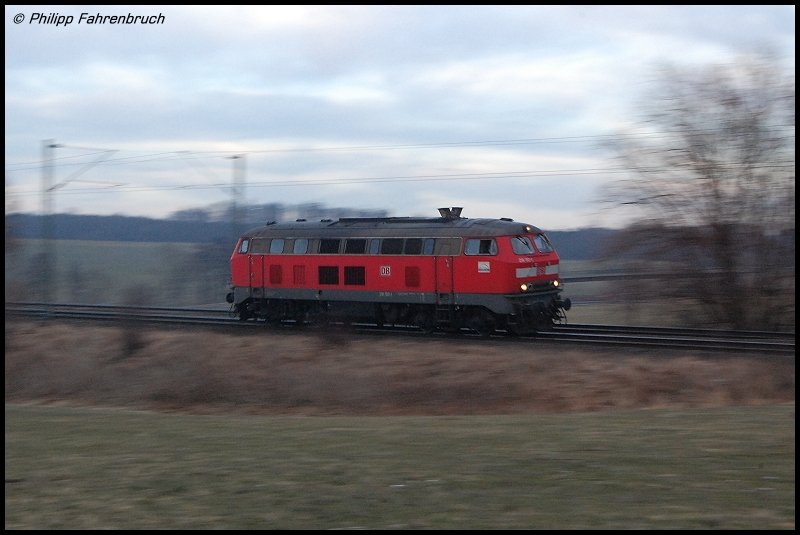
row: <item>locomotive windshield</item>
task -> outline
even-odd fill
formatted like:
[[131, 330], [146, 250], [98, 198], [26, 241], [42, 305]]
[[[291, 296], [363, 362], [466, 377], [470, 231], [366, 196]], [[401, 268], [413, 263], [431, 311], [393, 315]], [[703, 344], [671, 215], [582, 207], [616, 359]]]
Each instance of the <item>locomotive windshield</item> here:
[[549, 241], [544, 234], [539, 234], [534, 237], [534, 241], [537, 248], [540, 252], [545, 253], [555, 251], [552, 245]]
[[553, 247], [544, 234], [539, 234], [533, 237], [533, 244], [529, 236], [516, 236], [511, 239], [512, 247], [515, 254], [520, 255], [527, 255], [536, 254], [537, 249], [539, 253], [547, 253], [555, 251]]
[[529, 238], [525, 236], [515, 236], [512, 240], [512, 247], [515, 254], [520, 255], [529, 255], [535, 253], [533, 246]]

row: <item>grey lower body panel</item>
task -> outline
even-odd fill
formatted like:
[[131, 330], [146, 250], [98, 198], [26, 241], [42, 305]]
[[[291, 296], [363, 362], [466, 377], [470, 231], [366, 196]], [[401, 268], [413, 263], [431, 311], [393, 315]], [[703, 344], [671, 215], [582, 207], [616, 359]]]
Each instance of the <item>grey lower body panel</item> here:
[[233, 291], [233, 302], [237, 305], [246, 301], [275, 300], [283, 300], [309, 302], [333, 302], [420, 305], [455, 306], [468, 306], [483, 307], [496, 314], [505, 315], [514, 314], [525, 309], [551, 303], [558, 300], [559, 291], [550, 290], [545, 292], [507, 295], [500, 294], [448, 293], [444, 294], [433, 292], [392, 292], [330, 289], [288, 289], [236, 287]]

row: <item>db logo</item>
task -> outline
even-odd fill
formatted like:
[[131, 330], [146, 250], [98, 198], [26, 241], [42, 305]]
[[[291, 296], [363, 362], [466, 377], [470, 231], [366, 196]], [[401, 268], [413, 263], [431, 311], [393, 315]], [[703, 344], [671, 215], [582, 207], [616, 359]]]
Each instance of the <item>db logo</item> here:
[[389, 266], [380, 266], [380, 276], [384, 277], [388, 277], [391, 276], [391, 267]]

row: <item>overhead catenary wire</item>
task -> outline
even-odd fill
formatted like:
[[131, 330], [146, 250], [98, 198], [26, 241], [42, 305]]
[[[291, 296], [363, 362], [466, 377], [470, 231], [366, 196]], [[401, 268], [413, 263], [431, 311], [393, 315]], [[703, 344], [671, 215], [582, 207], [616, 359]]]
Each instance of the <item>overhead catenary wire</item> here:
[[[598, 143], [629, 139], [657, 139], [673, 136], [674, 132], [651, 131], [619, 134], [597, 134], [593, 135], [514, 139], [427, 143], [417, 144], [399, 144], [305, 147], [292, 147], [243, 150], [191, 150], [159, 151], [140, 155], [124, 156], [106, 159], [101, 165], [106, 166], [122, 164], [148, 163], [155, 161], [166, 161], [192, 158], [229, 157], [235, 155], [250, 155], [276, 153], [311, 152], [332, 152], [421, 149], [521, 145], [581, 143]], [[107, 151], [123, 152], [123, 149], [108, 149], [88, 148], [62, 144], [60, 148], [94, 151], [86, 154], [60, 156], [51, 160], [55, 162], [61, 162], [59, 166], [72, 165], [82, 165], [82, 163], [63, 163], [64, 160], [80, 158]], [[27, 162], [5, 163], [6, 171], [39, 170], [42, 161], [25, 161]], [[785, 135], [785, 128], [790, 127], [794, 133], [793, 125], [773, 125], [768, 128]], [[707, 133], [709, 130], [695, 130], [694, 133]]]
[[[601, 134], [597, 135], [449, 142], [420, 144], [370, 145], [334, 147], [300, 147], [220, 151], [185, 150], [150, 152], [139, 155], [119, 156], [112, 159], [109, 154], [123, 152], [123, 149], [104, 149], [83, 147], [61, 144], [58, 148], [91, 151], [76, 155], [66, 155], [48, 160], [60, 168], [75, 166], [87, 167], [85, 161], [69, 161], [99, 155], [93, 162], [93, 167], [102, 167], [176, 161], [181, 162], [205, 176], [211, 182], [153, 185], [121, 184], [117, 182], [105, 183], [104, 187], [73, 187], [62, 190], [60, 194], [74, 195], [91, 193], [196, 190], [230, 188], [230, 183], [226, 178], [216, 182], [213, 176], [200, 167], [192, 164], [192, 160], [275, 153], [364, 151], [425, 149], [534, 144], [599, 142], [634, 138], [657, 139], [672, 136], [671, 132], [642, 132], [626, 134]], [[264, 179], [248, 180], [247, 188], [323, 186], [355, 184], [431, 181], [448, 181], [609, 175], [616, 175], [630, 171], [625, 167], [596, 167], [592, 168], [570, 169], [507, 170], [478, 173], [427, 174], [419, 175], [344, 177], [325, 179], [310, 179], [299, 177], [270, 180]], [[6, 164], [6, 174], [41, 169], [42, 161]], [[762, 169], [794, 169], [794, 159], [753, 166]], [[39, 195], [39, 190], [18, 190], [5, 192], [10, 196]], [[666, 172], [667, 168], [637, 169], [637, 172]], [[774, 125], [775, 130], [784, 132], [784, 125]], [[721, 168], [735, 169], [737, 164], [730, 164]]]

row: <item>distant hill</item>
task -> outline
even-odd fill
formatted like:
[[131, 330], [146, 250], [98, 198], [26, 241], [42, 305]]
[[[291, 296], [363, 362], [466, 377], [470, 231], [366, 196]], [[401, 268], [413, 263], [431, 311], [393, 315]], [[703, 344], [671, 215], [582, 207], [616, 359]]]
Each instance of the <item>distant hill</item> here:
[[553, 244], [562, 259], [571, 260], [589, 260], [596, 259], [602, 256], [606, 244], [611, 238], [617, 234], [617, 230], [605, 228], [588, 228], [568, 231], [545, 231], [550, 240]]
[[[239, 235], [230, 222], [195, 220], [157, 219], [123, 216], [103, 216], [58, 214], [53, 217], [52, 238], [59, 240], [86, 240], [101, 241], [207, 243], [233, 243]], [[561, 257], [568, 260], [589, 260], [597, 257], [602, 251], [604, 243], [618, 231], [598, 227], [566, 231], [546, 231]], [[42, 217], [34, 214], [15, 213], [6, 216], [6, 239], [37, 239], [42, 237]], [[242, 229], [257, 227], [264, 222], [242, 224]]]
[[[60, 240], [72, 240], [199, 243], [225, 241], [232, 241], [237, 236], [230, 223], [199, 221], [191, 221], [122, 216], [101, 216], [58, 214], [53, 217], [52, 238]], [[6, 238], [37, 239], [43, 237], [42, 220], [41, 216], [30, 214], [11, 214], [6, 216]]]

